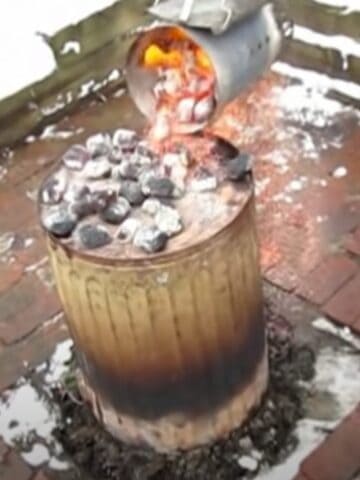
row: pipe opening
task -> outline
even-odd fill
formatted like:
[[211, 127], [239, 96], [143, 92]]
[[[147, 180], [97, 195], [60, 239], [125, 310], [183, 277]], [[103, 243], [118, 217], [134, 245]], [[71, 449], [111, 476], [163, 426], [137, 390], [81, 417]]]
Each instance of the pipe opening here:
[[145, 33], [136, 41], [130, 52], [127, 70], [128, 84], [131, 95], [141, 111], [152, 122], [159, 121], [159, 117], [167, 119], [167, 124], [171, 126], [172, 133], [189, 133], [201, 130], [213, 114], [216, 108], [218, 99], [217, 90], [218, 90], [216, 72], [209, 53], [183, 29], [177, 26], [163, 26]]

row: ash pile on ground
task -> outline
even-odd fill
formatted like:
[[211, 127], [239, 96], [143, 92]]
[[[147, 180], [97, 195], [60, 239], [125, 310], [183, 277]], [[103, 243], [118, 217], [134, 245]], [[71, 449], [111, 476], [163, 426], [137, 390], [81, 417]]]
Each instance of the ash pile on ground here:
[[268, 311], [268, 338], [270, 365], [270, 381], [268, 390], [260, 407], [246, 425], [232, 433], [229, 438], [210, 445], [173, 455], [163, 455], [147, 450], [129, 446], [116, 441], [101, 428], [86, 405], [82, 404], [79, 394], [74, 385], [55, 390], [54, 395], [61, 409], [62, 421], [54, 433], [79, 470], [79, 480], [83, 473], [96, 479], [109, 480], [227, 480], [247, 478], [254, 478], [259, 470], [281, 462], [295, 449], [297, 442], [294, 431], [297, 422], [303, 415], [303, 401], [307, 391], [301, 387], [302, 381], [310, 381], [314, 374], [315, 354], [305, 345], [295, 345], [291, 329], [286, 321], [272, 318], [272, 314]]

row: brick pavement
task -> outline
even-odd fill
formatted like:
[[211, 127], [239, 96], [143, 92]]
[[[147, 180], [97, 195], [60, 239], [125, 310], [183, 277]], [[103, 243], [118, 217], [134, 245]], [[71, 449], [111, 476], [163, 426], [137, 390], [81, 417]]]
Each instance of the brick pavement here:
[[[294, 134], [294, 125], [288, 136], [285, 121], [277, 116], [276, 102], [267, 91], [272, 92], [273, 82], [278, 88], [277, 79], [259, 85], [259, 99], [251, 104], [239, 102], [231, 106], [215, 128], [226, 128], [227, 136], [256, 156], [255, 171], [258, 194], [258, 221], [263, 277], [288, 299], [280, 304], [279, 308], [289, 308], [301, 298], [338, 323], [349, 327], [360, 334], [360, 198], [358, 188], [360, 184], [360, 128], [357, 122], [349, 121], [343, 134], [341, 148], [329, 147], [317, 153], [318, 157], [315, 163], [301, 143], [301, 125]], [[68, 145], [100, 129], [114, 128], [122, 110], [127, 126], [133, 126], [138, 121], [126, 97], [112, 99], [105, 105], [94, 103], [60, 122], [58, 129], [82, 129], [80, 133], [69, 139], [41, 140], [18, 147], [11, 159], [3, 161], [9, 173], [0, 182], [0, 392], [9, 387], [30, 368], [44, 361], [58, 342], [68, 335], [61, 313], [61, 309], [54, 287], [48, 282], [49, 270], [43, 238], [36, 217], [36, 186]], [[342, 422], [338, 429], [301, 464], [297, 480], [354, 480], [360, 469], [360, 414], [358, 410]], [[44, 480], [44, 473], [31, 471], [13, 451], [9, 451], [0, 438], [0, 479], [5, 480]], [[249, 118], [258, 125], [256, 144], [250, 142], [244, 133], [245, 123]], [[330, 174], [336, 166], [345, 164], [349, 174], [342, 178], [334, 178]], [[232, 115], [236, 121], [223, 126]], [[233, 132], [235, 122], [241, 126]], [[305, 321], [300, 315], [298, 322]]]

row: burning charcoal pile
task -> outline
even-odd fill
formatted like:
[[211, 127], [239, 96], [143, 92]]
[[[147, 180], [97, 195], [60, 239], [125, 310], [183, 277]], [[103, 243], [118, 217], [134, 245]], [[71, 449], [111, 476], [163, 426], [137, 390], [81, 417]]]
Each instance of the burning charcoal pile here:
[[[65, 152], [58, 167], [42, 184], [39, 195], [41, 221], [45, 230], [65, 244], [80, 250], [96, 250], [106, 255], [136, 257], [145, 253], [152, 254], [173, 248], [180, 248], [194, 237], [208, 235], [217, 228], [230, 220], [246, 197], [246, 175], [249, 170], [249, 156], [240, 153], [229, 144], [215, 137], [198, 134], [185, 137], [172, 137], [171, 142], [162, 142], [161, 148], [152, 148], [134, 132], [126, 129], [119, 129], [112, 134], [97, 134], [87, 139], [85, 145], [75, 145]], [[202, 227], [212, 222], [205, 234]]]
[[155, 72], [156, 80], [153, 89], [156, 105], [156, 121], [152, 128], [152, 135], [157, 140], [161, 140], [167, 137], [172, 133], [195, 130], [199, 129], [207, 123], [214, 112], [216, 104], [215, 97], [215, 74], [210, 59], [204, 51], [187, 37], [178, 29], [174, 29], [171, 37], [164, 37], [156, 43], [149, 45], [144, 54], [143, 62], [145, 67]]
[[163, 455], [147, 450], [126, 445], [116, 441], [98, 425], [89, 408], [82, 401], [73, 381], [73, 371], [69, 373], [63, 386], [53, 392], [60, 407], [62, 419], [54, 433], [79, 469], [79, 480], [86, 473], [104, 480], [185, 480], [231, 480], [256, 477], [259, 471], [284, 460], [296, 446], [296, 438], [294, 434], [296, 423], [302, 416], [302, 403], [307, 389], [300, 386], [313, 378], [315, 357], [313, 352], [306, 345], [295, 345], [291, 329], [286, 321], [275, 317], [268, 309], [268, 339], [270, 363], [270, 385], [261, 406], [244, 427], [235, 430], [227, 439], [179, 454]]

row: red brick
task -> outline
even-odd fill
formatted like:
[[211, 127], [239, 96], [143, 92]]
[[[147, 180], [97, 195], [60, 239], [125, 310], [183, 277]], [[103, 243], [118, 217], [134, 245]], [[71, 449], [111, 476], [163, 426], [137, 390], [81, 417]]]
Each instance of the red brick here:
[[342, 237], [344, 235], [350, 232], [356, 228], [359, 224], [360, 212], [360, 200], [355, 200], [351, 202], [344, 202], [340, 209], [328, 218], [329, 219], [324, 229], [324, 233], [329, 241], [339, 241]]
[[325, 313], [335, 320], [348, 326], [353, 326], [360, 316], [360, 272], [359, 274], [343, 286], [328, 302], [323, 309]]
[[301, 283], [297, 291], [298, 294], [308, 300], [317, 305], [321, 305], [327, 301], [344, 284], [358, 272], [358, 265], [344, 255], [332, 255], [323, 260], [318, 266], [307, 275]]
[[[22, 184], [30, 178], [39, 174], [41, 177], [43, 171], [48, 169], [60, 155], [64, 149], [63, 142], [49, 142], [39, 141], [31, 144], [24, 145], [16, 149], [14, 157], [13, 156], [7, 177], [7, 182], [13, 185], [17, 185]], [[67, 141], [72, 143], [73, 139]]]
[[261, 255], [260, 259], [262, 272], [264, 273], [268, 270], [273, 267], [277, 264], [281, 257], [279, 253], [277, 245], [270, 241], [263, 241], [260, 248]]
[[348, 251], [356, 255], [360, 256], [360, 227], [358, 227], [354, 233], [350, 234], [347, 235], [344, 239], [343, 245]]
[[360, 421], [354, 413], [344, 420], [328, 438], [308, 457], [302, 462], [301, 471], [312, 480], [350, 480], [357, 472], [360, 468]]
[[1, 480], [29, 480], [32, 474], [32, 471], [18, 455], [15, 451], [11, 451], [7, 456], [5, 461], [0, 467], [0, 476]]
[[38, 280], [36, 276], [30, 274], [23, 278], [20, 283], [4, 294], [0, 298], [0, 337], [5, 344], [10, 344], [26, 336], [42, 323], [48, 320], [61, 310], [60, 304], [56, 293], [52, 290], [47, 290], [45, 286]]
[[22, 265], [16, 261], [12, 262], [14, 263], [8, 264], [4, 263], [0, 263], [0, 294], [1, 294], [8, 290], [20, 280], [24, 272], [24, 269]]
[[291, 292], [296, 288], [299, 281], [298, 275], [296, 271], [287, 263], [283, 262], [277, 264], [277, 265], [271, 268], [265, 272], [265, 278], [271, 283], [281, 288], [286, 291]]
[[48, 478], [43, 472], [38, 472], [32, 480], [49, 480], [49, 476]]
[[310, 480], [301, 473], [298, 473], [295, 478], [294, 476], [292, 480]]
[[44, 234], [41, 230], [40, 226], [22, 232], [23, 236], [27, 238], [31, 238], [33, 242], [30, 246], [26, 247], [24, 244], [13, 250], [14, 255], [17, 261], [24, 266], [24, 268], [34, 265], [41, 261], [47, 254]]
[[48, 322], [31, 335], [24, 340], [11, 346], [3, 348], [0, 352], [0, 392], [8, 388], [15, 383], [18, 378], [26, 374], [28, 368], [33, 368], [47, 360], [54, 349], [56, 344], [68, 338], [69, 334], [62, 317], [53, 321]]
[[35, 220], [37, 216], [37, 211], [35, 203], [31, 200], [27, 198], [25, 194], [14, 189], [5, 188], [0, 191], [0, 231], [15, 231], [22, 227], [32, 218]]

